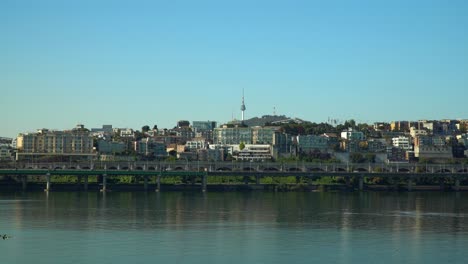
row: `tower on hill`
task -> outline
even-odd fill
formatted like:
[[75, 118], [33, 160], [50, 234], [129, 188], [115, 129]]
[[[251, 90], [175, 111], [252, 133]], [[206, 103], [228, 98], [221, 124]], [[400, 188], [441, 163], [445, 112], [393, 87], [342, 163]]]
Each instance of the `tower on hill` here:
[[243, 90], [242, 98], [241, 113], [241, 121], [244, 122], [244, 113], [246, 109], [245, 103], [244, 100], [244, 88]]

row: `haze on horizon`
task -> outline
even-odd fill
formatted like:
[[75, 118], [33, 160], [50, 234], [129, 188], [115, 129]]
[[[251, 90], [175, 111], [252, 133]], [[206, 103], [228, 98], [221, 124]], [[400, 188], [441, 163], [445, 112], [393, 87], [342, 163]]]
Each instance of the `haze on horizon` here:
[[274, 106], [279, 114], [323, 123], [329, 117], [367, 122], [381, 121], [455, 118], [468, 118], [467, 102], [468, 94], [468, 2], [460, 0], [448, 1], [402, 1], [270, 1], [111, 1], [7, 0], [0, 2], [0, 59], [0, 136], [14, 137], [18, 133], [43, 128], [68, 129], [81, 122], [89, 128], [111, 123], [115, 127], [130, 127], [138, 129], [145, 125], [173, 128], [177, 120], [213, 120], [221, 123], [240, 116], [242, 89], [245, 88], [246, 118], [273, 113]]

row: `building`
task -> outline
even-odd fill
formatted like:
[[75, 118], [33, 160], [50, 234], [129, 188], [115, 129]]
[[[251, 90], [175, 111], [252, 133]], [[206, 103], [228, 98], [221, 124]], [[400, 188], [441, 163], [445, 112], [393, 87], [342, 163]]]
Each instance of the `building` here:
[[340, 144], [340, 148], [345, 151], [350, 152], [362, 152], [362, 146], [364, 146], [366, 145], [366, 141], [360, 140], [349, 140], [345, 141], [341, 141]]
[[273, 134], [274, 139], [273, 137], [272, 155], [274, 159], [278, 159], [279, 157], [284, 156], [290, 155], [291, 152], [293, 147], [293, 137], [290, 135], [285, 133], [277, 132]]
[[274, 135], [275, 133], [279, 133], [279, 127], [266, 126], [266, 127], [257, 126], [252, 128], [252, 143], [255, 144], [268, 144], [273, 145], [274, 143]]
[[97, 145], [97, 149], [100, 154], [111, 154], [122, 153], [126, 151], [127, 149], [127, 145], [123, 142], [116, 142], [103, 140], [99, 140]]
[[198, 160], [203, 161], [224, 161], [225, 153], [225, 152], [224, 148], [215, 148], [213, 149], [201, 149], [197, 150]]
[[305, 153], [309, 153], [314, 151], [327, 152], [327, 151], [329, 147], [329, 140], [328, 138], [324, 136], [310, 135], [300, 135], [298, 136], [297, 137], [297, 145], [299, 149], [299, 151]]
[[12, 151], [9, 145], [7, 144], [0, 144], [0, 161], [9, 161], [13, 159], [12, 156]]
[[191, 140], [195, 137], [195, 133], [190, 129], [191, 128], [186, 127], [182, 128], [175, 129], [172, 131], [176, 133], [175, 134], [179, 139], [179, 143], [186, 144], [184, 143]]
[[392, 138], [392, 145], [397, 148], [400, 148], [406, 150], [412, 150], [413, 148], [411, 143], [411, 139], [408, 137], [402, 136], [398, 136], [400, 137], [396, 137]]
[[390, 127], [391, 131], [409, 131], [410, 126], [408, 121], [394, 121], [390, 123]]
[[452, 147], [448, 146], [436, 146], [434, 145], [430, 146], [426, 146], [420, 145], [422, 146], [415, 146], [414, 153], [415, 157], [421, 159], [421, 158], [430, 159], [449, 159], [453, 158], [453, 156]]
[[68, 131], [51, 131], [47, 129], [41, 129], [34, 133], [23, 133], [18, 135], [17, 140], [17, 159], [22, 159], [28, 157], [34, 158], [40, 156], [55, 156], [59, 155], [64, 156], [72, 156], [78, 158], [91, 158], [96, 155], [93, 150], [93, 138], [88, 129], [85, 129], [83, 125], [77, 125], [77, 127]]
[[452, 147], [447, 144], [445, 137], [439, 136], [419, 136], [415, 138], [414, 151], [416, 158], [439, 159], [446, 159], [453, 158], [453, 154]]
[[212, 142], [213, 142], [213, 131], [216, 127], [217, 123], [213, 121], [193, 121], [192, 128], [195, 134], [194, 136], [198, 138], [203, 138], [207, 140], [205, 141]]
[[112, 125], [103, 125], [102, 128], [93, 128], [92, 127], [91, 132], [101, 132], [109, 134], [112, 134], [113, 133], [113, 129]]
[[206, 140], [208, 142], [212, 143], [213, 141], [213, 130], [199, 130], [195, 132], [195, 138], [202, 138]]
[[414, 140], [414, 146], [429, 146], [433, 145], [433, 140], [431, 136], [417, 136]]
[[343, 138], [347, 140], [355, 140], [359, 141], [364, 140], [364, 135], [363, 133], [359, 131], [355, 131], [351, 128], [348, 128], [350, 129], [341, 132], [341, 138]]
[[206, 140], [193, 140], [191, 141], [187, 141], [185, 145], [186, 149], [189, 151], [195, 151], [199, 149], [203, 149], [207, 148], [207, 144]]
[[407, 161], [406, 157], [407, 158], [406, 152], [404, 149], [395, 147], [387, 147], [387, 161], [390, 162], [405, 162]]
[[160, 142], [157, 142], [150, 138], [144, 138], [139, 141], [135, 141], [134, 144], [134, 149], [137, 154], [148, 156], [153, 156], [159, 158], [166, 157], [167, 155], [166, 149], [166, 145]]
[[381, 122], [375, 122], [373, 125], [374, 130], [377, 131], [386, 131], [390, 130], [390, 125], [389, 123]]
[[217, 124], [217, 122], [213, 121], [193, 121], [192, 123], [192, 127], [195, 132], [210, 130], [211, 131], [215, 129]]
[[464, 145], [467, 149], [468, 147], [468, 134], [466, 133], [464, 134], [459, 135], [458, 134], [457, 139], [459, 143]]
[[238, 126], [232, 126], [224, 125], [220, 128], [214, 128], [214, 144], [239, 144], [242, 142], [245, 144], [252, 144], [253, 138], [252, 130], [250, 127]]
[[177, 123], [177, 128], [189, 128], [190, 126], [190, 122], [186, 120], [179, 120]]
[[232, 155], [234, 159], [239, 160], [256, 161], [267, 160], [271, 160], [272, 157], [271, 152], [271, 147], [270, 145], [262, 144], [245, 144], [243, 149], [238, 145], [233, 145], [232, 147], [233, 151]]
[[0, 137], [0, 144], [2, 144], [11, 145], [13, 140], [12, 138]]
[[386, 140], [384, 139], [371, 139], [367, 140], [367, 148], [368, 152], [375, 153], [381, 152], [385, 152], [387, 147]]
[[419, 136], [426, 136], [428, 135], [428, 131], [424, 129], [418, 129], [415, 127], [411, 127], [410, 130], [410, 134], [412, 138], [415, 138]]
[[135, 133], [133, 129], [128, 129], [128, 128], [126, 129], [120, 129], [120, 137], [125, 138], [133, 138], [135, 137]]

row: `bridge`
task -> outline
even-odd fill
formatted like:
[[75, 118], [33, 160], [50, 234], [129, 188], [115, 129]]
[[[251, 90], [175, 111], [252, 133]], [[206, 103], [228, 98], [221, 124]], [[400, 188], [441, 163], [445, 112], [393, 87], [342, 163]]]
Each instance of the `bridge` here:
[[460, 180], [468, 178], [468, 165], [462, 164], [427, 164], [405, 163], [319, 163], [297, 162], [249, 162], [243, 161], [215, 162], [179, 161], [141, 162], [94, 162], [96, 161], [77, 163], [66, 162], [46, 163], [26, 163], [20, 162], [0, 163], [0, 176], [5, 175], [22, 178], [23, 189], [26, 189], [28, 175], [44, 176], [46, 180], [46, 191], [50, 190], [50, 175], [64, 175], [77, 176], [80, 181], [84, 176], [84, 190], [88, 189], [88, 176], [97, 175], [102, 177], [102, 192], [107, 191], [107, 176], [142, 176], [144, 180], [144, 189], [148, 190], [148, 181], [150, 177], [156, 177], [156, 191], [160, 190], [161, 177], [182, 176], [200, 177], [201, 181], [201, 189], [206, 192], [207, 184], [206, 177], [210, 175], [223, 176], [239, 176], [252, 177], [256, 178], [256, 184], [260, 184], [260, 179], [265, 176], [278, 177], [290, 176], [303, 177], [310, 179], [321, 177], [333, 177], [337, 176], [344, 177], [347, 183], [353, 178], [358, 179], [360, 191], [364, 188], [364, 179], [376, 177], [403, 179], [407, 181], [407, 189], [412, 190], [414, 180], [422, 177], [454, 180], [454, 190], [460, 190]]
[[31, 170], [35, 169], [46, 170], [89, 170], [126, 171], [183, 171], [198, 172], [202, 171], [215, 172], [300, 172], [320, 172], [377, 173], [450, 173], [455, 174], [462, 173], [468, 173], [468, 165], [464, 164], [429, 164], [407, 163], [319, 163], [297, 162], [250, 162], [246, 161], [212, 162], [184, 161], [179, 160], [171, 162], [167, 161], [153, 162], [91, 162], [73, 163], [69, 162], [49, 163], [0, 163], [0, 169], [27, 169]]

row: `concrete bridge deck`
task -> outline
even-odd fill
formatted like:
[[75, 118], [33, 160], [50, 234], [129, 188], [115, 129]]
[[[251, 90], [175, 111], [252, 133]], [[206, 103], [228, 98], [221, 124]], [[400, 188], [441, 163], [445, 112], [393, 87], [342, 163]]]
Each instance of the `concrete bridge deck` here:
[[26, 189], [27, 179], [30, 175], [42, 176], [46, 177], [46, 191], [50, 190], [51, 181], [49, 176], [56, 175], [77, 176], [80, 180], [84, 178], [84, 189], [87, 190], [87, 182], [88, 176], [99, 175], [102, 179], [102, 192], [107, 190], [107, 176], [143, 176], [145, 191], [148, 187], [148, 182], [151, 177], [156, 177], [157, 189], [160, 190], [161, 177], [184, 176], [200, 177], [202, 190], [207, 191], [207, 176], [243, 177], [254, 177], [259, 185], [260, 179], [267, 176], [276, 177], [294, 176], [309, 179], [324, 177], [344, 177], [348, 183], [352, 177], [359, 181], [359, 190], [364, 189], [364, 179], [377, 177], [386, 178], [392, 178], [407, 181], [409, 191], [415, 180], [421, 178], [437, 178], [442, 182], [447, 179], [453, 182], [455, 191], [460, 189], [460, 181], [468, 178], [468, 173], [466, 165], [442, 164], [375, 164], [340, 164], [294, 163], [250, 162], [182, 162], [144, 162], [68, 163], [3, 163], [0, 167], [0, 175], [6, 176], [19, 177], [23, 183], [23, 189]]
[[406, 163], [318, 163], [296, 162], [280, 163], [282, 162], [244, 162], [240, 161], [220, 162], [177, 161], [171, 162], [162, 161], [160, 162], [94, 162], [72, 163], [68, 162], [52, 163], [6, 163], [0, 164], [0, 169], [17, 169], [64, 170], [84, 170], [131, 171], [193, 171], [198, 172], [203, 171], [214, 172], [212, 171], [223, 172], [284, 172], [328, 172], [385, 173], [468, 173], [468, 165], [462, 164], [428, 164]]

